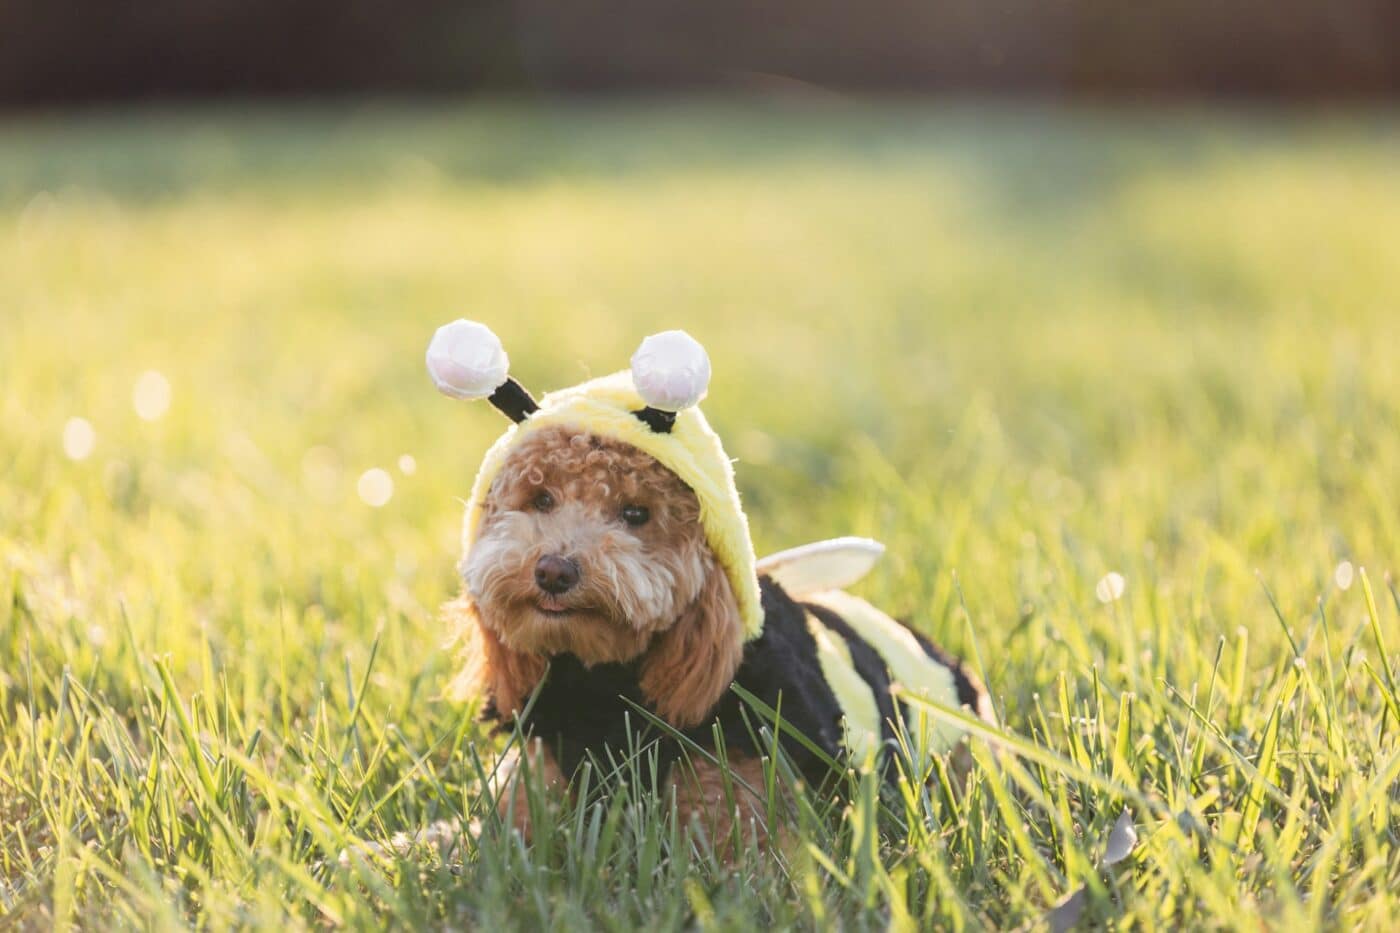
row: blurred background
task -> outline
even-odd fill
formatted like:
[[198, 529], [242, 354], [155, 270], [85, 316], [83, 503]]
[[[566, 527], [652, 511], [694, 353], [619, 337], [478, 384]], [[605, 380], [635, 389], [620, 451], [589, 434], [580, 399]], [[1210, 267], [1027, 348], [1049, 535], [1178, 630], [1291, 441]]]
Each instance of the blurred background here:
[[1389, 0], [1164, 0], [1136, 3], [1090, 0], [876, 0], [858, 3], [829, 0], [722, 0], [700, 4], [674, 0], [521, 0], [374, 2], [367, 0], [122, 0], [106, 3], [55, 3], [38, 0], [0, 2], [0, 103], [22, 106], [176, 97], [475, 92], [654, 91], [659, 89], [933, 91], [955, 90], [1045, 96], [1243, 96], [1272, 99], [1386, 97], [1400, 89], [1400, 6]]

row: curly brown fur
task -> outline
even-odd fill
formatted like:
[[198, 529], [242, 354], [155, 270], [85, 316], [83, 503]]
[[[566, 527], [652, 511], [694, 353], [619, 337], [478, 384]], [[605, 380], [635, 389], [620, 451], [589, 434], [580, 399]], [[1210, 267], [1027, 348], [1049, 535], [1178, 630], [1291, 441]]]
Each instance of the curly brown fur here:
[[677, 767], [670, 777], [676, 789], [677, 810], [682, 819], [698, 823], [714, 848], [729, 857], [736, 824], [740, 830], [740, 843], [745, 846], [754, 841], [761, 846], [769, 841], [762, 788], [766, 785], [762, 760], [752, 757], [730, 759], [727, 770], [710, 761], [698, 761], [691, 767]]
[[[698, 499], [687, 485], [652, 457], [628, 444], [563, 427], [552, 427], [528, 437], [515, 448], [490, 486], [477, 539], [460, 566], [466, 591], [448, 610], [461, 628], [468, 663], [458, 681], [458, 688], [484, 687], [503, 718], [518, 713], [551, 656], [568, 652], [587, 665], [640, 659], [642, 691], [660, 715], [680, 728], [699, 723], [731, 682], [742, 657], [742, 624], [732, 588], [705, 540]], [[547, 592], [535, 575], [546, 557], [573, 563], [578, 581], [564, 592]], [[625, 521], [624, 508], [645, 509], [649, 518], [639, 525]]]
[[700, 594], [677, 623], [656, 637], [642, 665], [640, 687], [660, 716], [677, 727], [686, 728], [702, 722], [732, 681], [743, 655], [743, 628], [729, 579], [707, 553], [705, 581]]
[[513, 714], [519, 711], [531, 691], [541, 678], [547, 665], [547, 658], [538, 654], [516, 652], [506, 647], [495, 633], [482, 625], [475, 605], [466, 593], [444, 606], [444, 614], [454, 627], [462, 665], [448, 692], [459, 699], [469, 699], [485, 694], [502, 714]]

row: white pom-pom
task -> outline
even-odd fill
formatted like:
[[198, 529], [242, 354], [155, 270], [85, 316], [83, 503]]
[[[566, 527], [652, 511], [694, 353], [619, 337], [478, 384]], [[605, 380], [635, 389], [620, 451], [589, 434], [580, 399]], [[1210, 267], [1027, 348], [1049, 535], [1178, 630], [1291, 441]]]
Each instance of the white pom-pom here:
[[649, 406], [664, 411], [675, 412], [696, 405], [706, 394], [711, 374], [710, 362], [706, 352], [699, 342], [682, 330], [672, 330], [646, 337], [631, 358], [631, 374], [637, 391]]
[[498, 337], [485, 325], [463, 319], [459, 319], [439, 328], [435, 333], [427, 349], [426, 360], [428, 372], [439, 391], [451, 397], [466, 400], [486, 398], [507, 380], [509, 361]]

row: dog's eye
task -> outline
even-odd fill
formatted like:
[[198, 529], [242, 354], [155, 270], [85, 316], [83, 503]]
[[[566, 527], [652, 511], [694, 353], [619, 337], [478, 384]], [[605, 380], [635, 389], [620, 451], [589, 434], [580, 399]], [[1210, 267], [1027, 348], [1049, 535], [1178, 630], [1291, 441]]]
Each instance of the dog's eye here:
[[632, 504], [628, 504], [623, 507], [621, 511], [621, 517], [627, 524], [633, 527], [638, 527], [645, 524], [649, 521], [650, 515], [649, 510], [644, 506]]
[[543, 512], [550, 512], [554, 507], [555, 501], [552, 495], [546, 491], [542, 490], [535, 495], [531, 501], [532, 507], [538, 511]]

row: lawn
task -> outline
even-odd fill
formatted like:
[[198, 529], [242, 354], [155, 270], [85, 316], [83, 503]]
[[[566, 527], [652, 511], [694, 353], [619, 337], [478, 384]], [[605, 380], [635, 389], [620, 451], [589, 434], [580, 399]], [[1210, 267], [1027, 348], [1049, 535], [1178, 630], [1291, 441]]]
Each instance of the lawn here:
[[[388, 922], [461, 928], [1035, 927], [1071, 893], [1082, 924], [1387, 929], [1400, 914], [1400, 489], [1400, 120], [1392, 113], [1110, 111], [1009, 106], [671, 103], [348, 105], [11, 117], [0, 123], [0, 925], [377, 927]], [[622, 367], [642, 335], [682, 326], [708, 346], [715, 374], [705, 407], [737, 463], [759, 553], [842, 533], [879, 537], [890, 553], [858, 591], [975, 661], [1008, 733], [1000, 763], [983, 751], [963, 793], [912, 781], [882, 798], [862, 779], [833, 814], [803, 790], [785, 850], [716, 860], [632, 774], [591, 776], [617, 791], [551, 816], [529, 847], [491, 820], [482, 780], [502, 744], [441, 695], [453, 668], [437, 606], [454, 591], [461, 499], [501, 420], [487, 407], [448, 403], [426, 379], [422, 353], [434, 326], [461, 315], [490, 323], [524, 383], [539, 392]], [[377, 858], [359, 847], [446, 817], [481, 823], [456, 851]], [[1129, 856], [1106, 865], [1111, 831], [1126, 809], [1139, 841]]]

